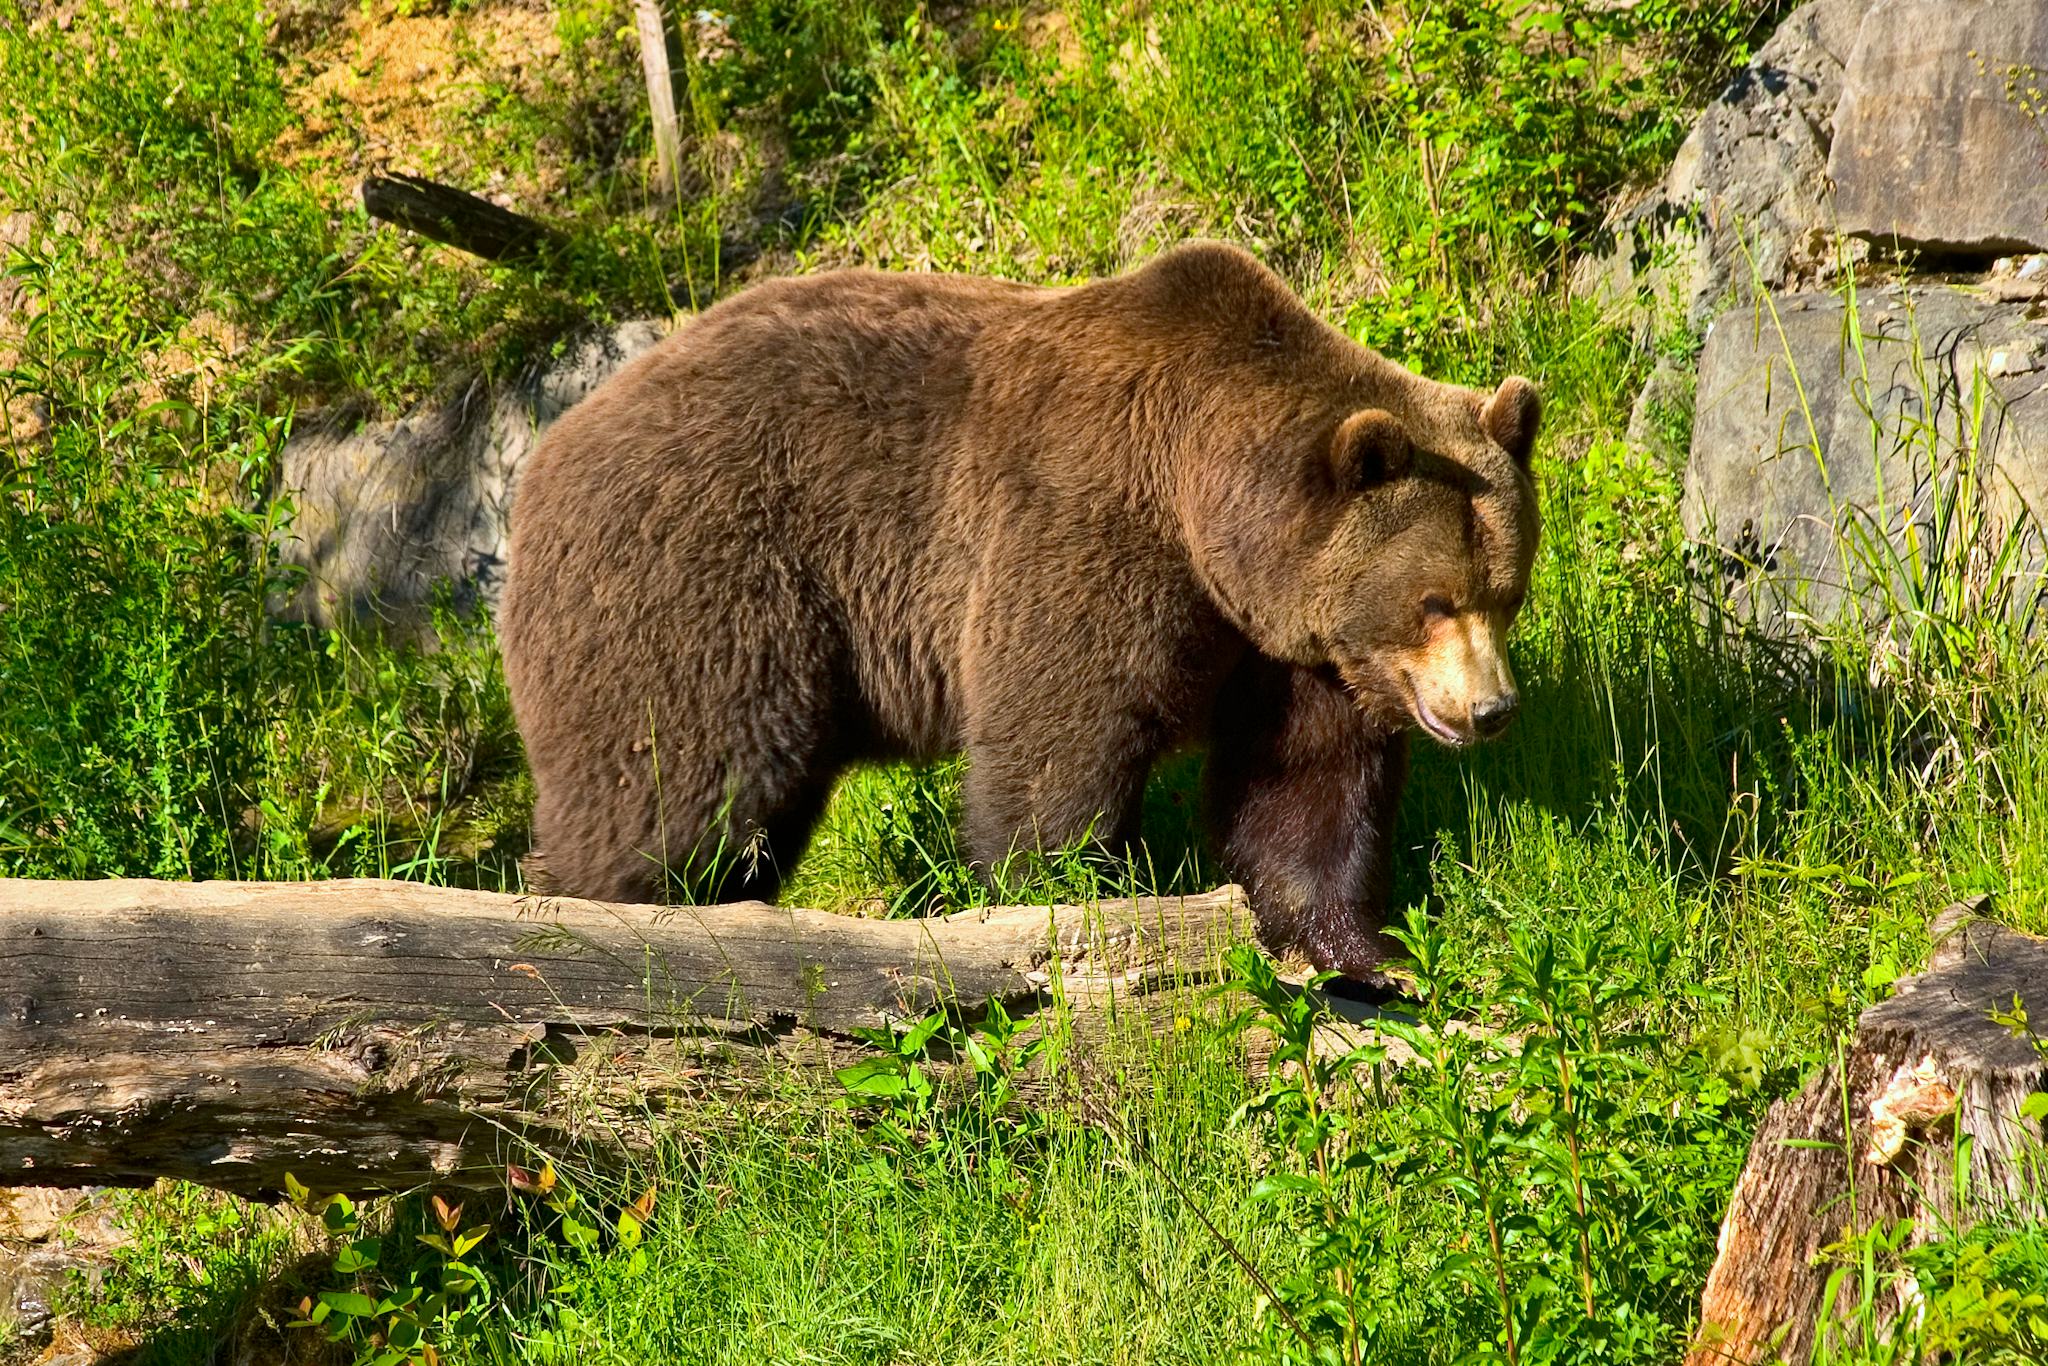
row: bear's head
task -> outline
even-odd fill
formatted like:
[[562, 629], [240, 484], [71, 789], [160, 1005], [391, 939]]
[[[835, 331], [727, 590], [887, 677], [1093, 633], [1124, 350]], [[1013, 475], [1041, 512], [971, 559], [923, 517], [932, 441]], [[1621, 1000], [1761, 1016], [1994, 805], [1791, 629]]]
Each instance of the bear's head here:
[[1447, 744], [1462, 745], [1500, 732], [1519, 705], [1503, 642], [1526, 592], [1539, 536], [1537, 497], [1529, 466], [1542, 406], [1530, 382], [1511, 376], [1489, 392], [1428, 380], [1371, 351], [1315, 316], [1278, 277], [1239, 249], [1217, 242], [1178, 246], [1094, 297], [1117, 345], [1080, 335], [1099, 368], [1102, 356], [1124, 356], [1107, 421], [1164, 433], [1173, 510], [1196, 577], [1220, 612], [1264, 655], [1307, 667], [1334, 670], [1369, 716], [1389, 730], [1413, 724]]
[[1541, 409], [1536, 391], [1526, 380], [1511, 376], [1490, 395], [1455, 389], [1451, 413], [1399, 415], [1375, 406], [1344, 415], [1328, 438], [1331, 489], [1341, 504], [1306, 574], [1311, 654], [1325, 657], [1366, 711], [1388, 727], [1411, 723], [1445, 744], [1460, 746], [1501, 733], [1519, 707], [1519, 694], [1506, 657], [1505, 637], [1525, 598], [1539, 533], [1536, 496], [1529, 465]]
[[1240, 404], [1286, 415], [1231, 452], [1202, 462], [1209, 475], [1188, 507], [1197, 570], [1217, 604], [1264, 654], [1304, 666], [1333, 669], [1371, 719], [1390, 730], [1414, 725], [1446, 744], [1460, 746], [1500, 733], [1515, 713], [1520, 699], [1506, 656], [1505, 637], [1526, 593], [1539, 535], [1537, 500], [1529, 463], [1540, 415], [1538, 393], [1526, 379], [1509, 378], [1489, 393], [1424, 380], [1375, 357], [1370, 383], [1343, 382], [1328, 401], [1277, 403], [1273, 391], [1243, 394]]

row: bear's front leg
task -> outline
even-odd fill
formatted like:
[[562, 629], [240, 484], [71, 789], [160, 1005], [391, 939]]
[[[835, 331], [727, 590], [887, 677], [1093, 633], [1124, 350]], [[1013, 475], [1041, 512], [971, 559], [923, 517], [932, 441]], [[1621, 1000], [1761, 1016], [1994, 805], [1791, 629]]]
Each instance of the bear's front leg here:
[[1217, 699], [1207, 776], [1208, 815], [1229, 876], [1247, 888], [1262, 939], [1270, 951], [1298, 948], [1321, 970], [1334, 970], [1356, 980], [1384, 984], [1383, 964], [1403, 951], [1384, 931], [1391, 878], [1390, 843], [1406, 770], [1406, 734], [1374, 727], [1334, 676], [1253, 656], [1240, 664]]

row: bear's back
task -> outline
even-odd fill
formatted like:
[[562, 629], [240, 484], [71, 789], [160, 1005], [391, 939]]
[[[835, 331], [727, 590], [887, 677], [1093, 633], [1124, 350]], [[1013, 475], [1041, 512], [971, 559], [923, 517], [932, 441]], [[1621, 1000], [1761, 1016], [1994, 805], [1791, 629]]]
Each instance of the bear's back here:
[[837, 650], [871, 704], [876, 749], [939, 752], [959, 742], [948, 706], [977, 530], [949, 509], [974, 423], [974, 350], [988, 328], [1010, 328], [1060, 291], [975, 278], [850, 271], [765, 282], [713, 307], [607, 383], [552, 427], [522, 473], [512, 520], [511, 566], [500, 628], [510, 651], [564, 668], [607, 668], [610, 637], [635, 629], [673, 631], [672, 649], [694, 649], [713, 630], [758, 629], [813, 641], [818, 650]]

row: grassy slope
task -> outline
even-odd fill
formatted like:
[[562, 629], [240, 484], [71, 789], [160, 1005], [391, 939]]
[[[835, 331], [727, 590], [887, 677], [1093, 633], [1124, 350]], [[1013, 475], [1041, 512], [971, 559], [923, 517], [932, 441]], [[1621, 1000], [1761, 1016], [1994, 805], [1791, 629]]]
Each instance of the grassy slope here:
[[[1816, 685], [1702, 627], [1690, 605], [1672, 476], [1618, 440], [1649, 351], [1559, 290], [1560, 261], [1617, 182], [1652, 170], [1760, 6], [1662, 6], [1688, 20], [1606, 68], [1568, 69], [1572, 53], [1444, 27], [1393, 30], [1338, 5], [1069, 5], [928, 14], [904, 4], [776, 0], [695, 32], [691, 172], [674, 202], [645, 194], [647, 136], [619, 3], [309, 6], [274, 22], [246, 0], [181, 9], [76, 7], [67, 25], [0, 17], [0, 80], [24, 112], [0, 133], [0, 201], [33, 325], [1, 334], [16, 441], [0, 532], [0, 872], [314, 876], [370, 871], [497, 883], [515, 878], [526, 792], [486, 630], [457, 622], [435, 658], [260, 625], [268, 565], [238, 499], [258, 492], [291, 408], [361, 391], [398, 406], [455, 365], [512, 366], [572, 319], [684, 308], [732, 287], [731, 244], [761, 247], [753, 273], [862, 261], [1065, 280], [1111, 271], [1194, 232], [1255, 245], [1325, 314], [1419, 370], [1481, 385], [1518, 370], [1546, 387], [1546, 542], [1515, 656], [1528, 714], [1511, 738], [1471, 757], [1422, 752], [1401, 827], [1400, 899], [1429, 909], [1461, 981], [1486, 996], [1518, 931], [1583, 929], [1616, 947], [1607, 972], [1646, 991], [1629, 1019], [1659, 1036], [1654, 1090], [1701, 1132], [1613, 1141], [1655, 1173], [1656, 1217], [1617, 1214], [1600, 1260], [1608, 1335], [1555, 1349], [1585, 1359], [1671, 1359], [1749, 1118], [1918, 947], [1923, 913], [1956, 892], [1995, 888], [2018, 923], [2045, 925], [2032, 701], [1937, 660], [1881, 699], [1864, 689], [1868, 652], [1845, 640]], [[492, 1244], [509, 1308], [459, 1356], [616, 1361], [1221, 1360], [1284, 1338], [1201, 1218], [1277, 1277], [1303, 1258], [1288, 1222], [1248, 1193], [1272, 1157], [1248, 1123], [1234, 1039], [1191, 1001], [1184, 1029], [1129, 1045], [1111, 1130], [1052, 1112], [1020, 1153], [937, 1123], [894, 1147], [828, 1107], [740, 1117], [737, 1140], [669, 1156], [645, 1247], [578, 1254], [552, 1225]], [[307, 1235], [273, 1217], [170, 1191], [130, 1207], [140, 1241], [106, 1296], [73, 1307], [85, 1331], [147, 1338], [152, 1359], [204, 1361], [223, 1336], [278, 1350], [254, 1313], [337, 1279], [313, 1267], [265, 1284]], [[1357, 1291], [1377, 1307], [1369, 1360], [1462, 1360], [1492, 1350], [1499, 1325], [1452, 1264], [1475, 1245], [1469, 1206], [1424, 1173], [1348, 1189], [1371, 1233]], [[849, 777], [791, 895], [813, 905], [976, 897], [951, 838], [957, 769]], [[481, 267], [364, 224], [345, 190], [394, 143], [410, 163], [572, 224], [572, 246], [542, 277]], [[1151, 792], [1149, 883], [1172, 889], [1212, 881], [1186, 831], [1196, 760], [1172, 763]], [[1426, 1086], [1356, 1120], [1365, 1140], [1415, 1143]], [[1517, 1296], [1543, 1313], [1559, 1298], [1544, 1236], [1525, 1234]], [[1085, 895], [1100, 874], [1055, 860], [1042, 892]]]

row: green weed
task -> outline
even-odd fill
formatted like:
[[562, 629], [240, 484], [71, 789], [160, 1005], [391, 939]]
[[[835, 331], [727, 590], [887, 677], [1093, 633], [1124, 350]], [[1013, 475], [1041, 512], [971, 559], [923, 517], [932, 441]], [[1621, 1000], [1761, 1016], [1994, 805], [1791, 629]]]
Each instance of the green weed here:
[[[1670, 989], [1671, 945], [1612, 924], [1513, 935], [1498, 964], [1476, 962], [1417, 915], [1400, 935], [1413, 953], [1418, 1014], [1378, 1019], [1348, 1049], [1328, 1043], [1312, 996], [1279, 981], [1261, 956], [1233, 950], [1236, 983], [1257, 1003], [1241, 1020], [1274, 1032], [1276, 1079], [1244, 1112], [1271, 1124], [1278, 1160], [1253, 1191], [1290, 1212], [1300, 1233], [1296, 1268], [1282, 1279], [1267, 1343], [1280, 1359], [1345, 1363], [1410, 1360], [1419, 1345], [1453, 1359], [1519, 1362], [1665, 1360], [1683, 1347], [1723, 1195], [1743, 1155], [1742, 1133], [1760, 1106], [1665, 1032], [1644, 1030], [1649, 1002]], [[1418, 1226], [1449, 1234], [1413, 1252]]]

